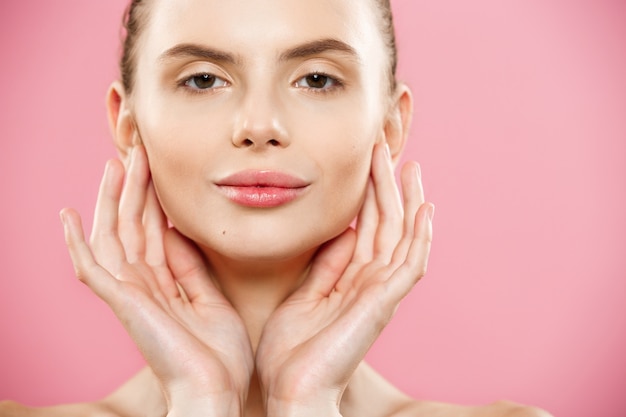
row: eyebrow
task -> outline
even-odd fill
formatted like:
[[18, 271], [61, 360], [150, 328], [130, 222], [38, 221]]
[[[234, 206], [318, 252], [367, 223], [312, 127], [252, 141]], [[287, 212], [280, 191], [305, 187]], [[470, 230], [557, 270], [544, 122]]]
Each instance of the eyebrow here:
[[328, 51], [335, 52], [339, 52], [347, 54], [354, 58], [359, 57], [355, 50], [351, 46], [344, 42], [336, 39], [329, 38], [325, 39], [317, 40], [305, 43], [292, 48], [284, 52], [280, 56], [280, 60], [284, 61], [317, 55]]
[[[241, 60], [233, 54], [209, 47], [191, 43], [184, 43], [173, 46], [162, 53], [158, 58], [159, 61], [164, 61], [191, 57], [192, 58], [200, 58], [223, 63], [236, 64]], [[279, 59], [285, 61], [304, 58], [320, 54], [326, 52], [339, 52], [349, 55], [353, 58], [359, 58], [354, 48], [342, 41], [335, 39], [329, 38], [304, 43], [289, 49], [280, 54]]]
[[235, 56], [226, 52], [200, 45], [188, 43], [182, 43], [168, 49], [159, 56], [158, 61], [166, 61], [172, 59], [177, 59], [190, 57], [195, 58], [200, 58], [218, 62], [234, 64], [238, 61]]

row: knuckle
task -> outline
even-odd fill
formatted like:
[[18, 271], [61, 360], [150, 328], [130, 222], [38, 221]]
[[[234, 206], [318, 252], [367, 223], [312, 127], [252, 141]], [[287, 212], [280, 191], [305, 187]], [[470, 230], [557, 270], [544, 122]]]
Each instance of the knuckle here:
[[426, 275], [427, 271], [427, 264], [425, 261], [423, 264], [418, 267], [416, 271], [417, 273], [416, 282], [418, 281]]
[[407, 258], [405, 262], [405, 266], [410, 270], [412, 275], [415, 276], [415, 282], [419, 281], [423, 277], [426, 275], [428, 267], [428, 257], [426, 252], [426, 256], [414, 256]]
[[432, 233], [421, 233], [419, 238], [421, 243], [421, 244], [426, 245], [427, 248], [429, 248], [432, 242]]
[[74, 272], [77, 279], [82, 282], [86, 284], [88, 284], [89, 280], [89, 275], [86, 270], [84, 266], [80, 264], [74, 263]]
[[75, 268], [75, 274], [77, 279], [83, 283], [87, 284], [88, 282], [88, 278], [87, 274], [85, 274], [83, 270], [78, 268]]

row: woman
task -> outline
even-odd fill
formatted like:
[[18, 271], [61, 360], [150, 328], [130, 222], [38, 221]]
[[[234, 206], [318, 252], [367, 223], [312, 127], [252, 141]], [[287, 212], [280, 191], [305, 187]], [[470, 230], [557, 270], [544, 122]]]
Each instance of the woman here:
[[283, 0], [242, 1], [192, 0], [185, 1], [145, 0], [132, 2], [127, 19], [127, 35], [121, 66], [121, 80], [112, 84], [107, 97], [110, 124], [122, 162], [109, 160], [100, 189], [90, 247], [85, 242], [78, 214], [72, 210], [61, 211], [67, 243], [78, 277], [111, 306], [145, 357], [148, 367], [102, 402], [32, 410], [13, 404], [3, 404], [2, 415], [200, 415], [387, 416], [391, 415], [546, 416], [545, 412], [502, 402], [483, 407], [463, 407], [412, 401], [362, 363], [363, 357], [411, 288], [425, 273], [432, 232], [433, 205], [424, 202], [418, 164], [408, 163], [402, 170], [402, 199], [394, 181], [393, 168], [402, 152], [410, 124], [412, 101], [408, 87], [395, 81], [395, 51], [389, 3], [375, 0], [324, 0], [313, 4]]

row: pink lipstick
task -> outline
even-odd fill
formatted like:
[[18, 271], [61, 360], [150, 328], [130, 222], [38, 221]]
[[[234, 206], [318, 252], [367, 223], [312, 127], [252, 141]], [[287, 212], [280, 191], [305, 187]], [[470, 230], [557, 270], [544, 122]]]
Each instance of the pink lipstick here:
[[218, 189], [229, 199], [237, 204], [249, 207], [264, 208], [276, 207], [288, 203], [292, 201], [304, 193], [310, 183], [288, 174], [276, 171], [262, 170], [246, 170], [231, 175], [217, 182]]

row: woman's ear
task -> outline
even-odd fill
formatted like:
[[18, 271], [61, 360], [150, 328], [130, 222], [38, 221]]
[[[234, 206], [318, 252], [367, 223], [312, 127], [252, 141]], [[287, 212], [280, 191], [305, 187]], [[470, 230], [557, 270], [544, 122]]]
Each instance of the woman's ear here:
[[125, 161], [133, 146], [139, 144], [140, 140], [130, 106], [129, 99], [121, 82], [115, 81], [110, 85], [106, 98], [106, 102], [109, 125], [117, 149], [121, 159]]
[[385, 139], [389, 147], [394, 164], [397, 163], [401, 156], [407, 140], [409, 131], [411, 125], [413, 109], [413, 100], [411, 92], [408, 86], [403, 83], [398, 83], [396, 90], [393, 97], [385, 123], [384, 129]]

